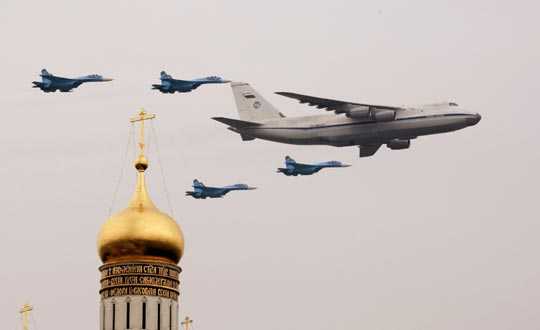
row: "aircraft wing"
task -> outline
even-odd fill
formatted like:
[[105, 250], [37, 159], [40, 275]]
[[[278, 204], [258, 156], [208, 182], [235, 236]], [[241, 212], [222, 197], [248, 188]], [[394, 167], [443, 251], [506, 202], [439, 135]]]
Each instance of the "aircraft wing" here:
[[52, 76], [52, 75], [50, 76], [46, 76], [46, 79], [48, 79], [54, 82], [61, 83], [66, 82], [70, 82], [74, 80], [74, 79], [62, 77], [56, 76]]
[[187, 80], [177, 79], [171, 78], [173, 77], [169, 77], [165, 80], [170, 80], [176, 83], [185, 84], [192, 84], [193, 82], [194, 81]]
[[306, 103], [310, 106], [314, 106], [320, 109], [325, 109], [328, 111], [333, 111], [337, 114], [346, 113], [351, 109], [357, 107], [366, 107], [379, 109], [384, 110], [399, 110], [403, 109], [399, 107], [358, 103], [336, 100], [317, 97], [288, 92], [276, 92], [276, 94], [298, 100], [301, 103]]
[[315, 166], [316, 168], [316, 165], [305, 164], [301, 163], [295, 163], [294, 162], [293, 167], [299, 170], [307, 170], [311, 169]]

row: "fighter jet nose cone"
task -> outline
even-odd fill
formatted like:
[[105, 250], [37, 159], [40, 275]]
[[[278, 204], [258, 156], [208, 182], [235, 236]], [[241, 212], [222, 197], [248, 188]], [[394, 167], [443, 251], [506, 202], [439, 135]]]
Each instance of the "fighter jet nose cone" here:
[[473, 126], [477, 124], [481, 119], [482, 118], [480, 114], [474, 114], [467, 118], [467, 123], [471, 126]]

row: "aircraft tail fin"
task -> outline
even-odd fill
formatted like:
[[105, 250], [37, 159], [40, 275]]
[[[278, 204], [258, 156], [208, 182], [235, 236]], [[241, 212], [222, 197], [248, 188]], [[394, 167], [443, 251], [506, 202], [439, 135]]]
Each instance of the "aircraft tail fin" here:
[[194, 179], [193, 182], [193, 187], [196, 188], [202, 188], [206, 186], [202, 183], [202, 182], [197, 179]]
[[290, 163], [293, 164], [297, 162], [291, 157], [287, 155], [286, 157], [285, 155], [285, 161], [286, 163]]
[[172, 76], [168, 74], [164, 71], [161, 71], [160, 74], [160, 78], [161, 80], [166, 79], [172, 79]]
[[274, 106], [267, 101], [247, 83], [239, 82], [233, 82], [231, 85], [236, 104], [240, 119], [246, 121], [256, 122], [260, 123], [266, 120], [282, 118], [285, 117]]

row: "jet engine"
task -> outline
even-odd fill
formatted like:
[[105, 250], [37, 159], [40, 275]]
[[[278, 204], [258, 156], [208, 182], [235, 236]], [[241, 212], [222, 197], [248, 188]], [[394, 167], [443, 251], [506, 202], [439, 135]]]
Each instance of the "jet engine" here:
[[359, 106], [351, 109], [347, 111], [346, 115], [350, 118], [357, 119], [368, 119], [370, 118], [370, 114], [371, 112], [369, 107], [367, 106]]
[[395, 150], [408, 149], [410, 146], [410, 140], [398, 139], [393, 139], [387, 143], [387, 147], [390, 149]]
[[382, 122], [393, 121], [395, 118], [396, 113], [392, 110], [375, 110], [374, 112], [373, 110], [373, 115], [374, 119], [378, 122]]
[[382, 109], [372, 108], [368, 106], [359, 106], [351, 109], [346, 113], [347, 117], [355, 119], [370, 119], [374, 120], [378, 122], [382, 122], [393, 121], [395, 118], [395, 111]]

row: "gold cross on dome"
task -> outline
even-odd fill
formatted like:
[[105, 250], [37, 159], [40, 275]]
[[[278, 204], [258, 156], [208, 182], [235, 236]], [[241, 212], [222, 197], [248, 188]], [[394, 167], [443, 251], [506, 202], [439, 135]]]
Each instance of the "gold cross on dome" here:
[[147, 114], [142, 108], [137, 117], [131, 118], [130, 121], [132, 123], [140, 122], [141, 123], [140, 127], [139, 142], [140, 154], [143, 155], [144, 153], [144, 149], [145, 145], [144, 140], [144, 123], [146, 120], [150, 120], [155, 118], [156, 116], [153, 114]]
[[29, 328], [29, 315], [33, 308], [29, 303], [23, 305], [19, 312], [20, 313], [22, 314], [23, 330], [28, 330]]
[[193, 320], [188, 317], [190, 316], [186, 316], [184, 320], [180, 323], [184, 326], [185, 330], [189, 330], [189, 326], [193, 323]]

